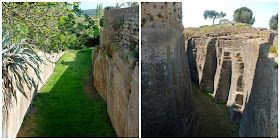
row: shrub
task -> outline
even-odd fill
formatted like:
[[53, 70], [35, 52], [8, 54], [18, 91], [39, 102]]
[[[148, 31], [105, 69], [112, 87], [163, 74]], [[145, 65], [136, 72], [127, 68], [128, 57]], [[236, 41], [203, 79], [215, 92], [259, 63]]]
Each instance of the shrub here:
[[[39, 62], [43, 64], [43, 60], [38, 56], [33, 48], [33, 45], [28, 44], [25, 40], [26, 39], [21, 39], [19, 43], [11, 43], [11, 38], [12, 38], [8, 32], [3, 31], [2, 48], [2, 90], [4, 102], [6, 107], [10, 104], [11, 98], [11, 97], [15, 97], [15, 98], [17, 102], [17, 95], [16, 90], [20, 91], [28, 100], [27, 94], [26, 96], [24, 89], [25, 84], [28, 88], [30, 90], [36, 86], [35, 82], [33, 78], [36, 76], [39, 81], [43, 84], [39, 74], [42, 72], [39, 68]], [[26, 70], [29, 68], [35, 71], [35, 75], [32, 75]]]
[[277, 53], [277, 47], [276, 47], [272, 45], [271, 44], [269, 51], [271, 53]]
[[146, 21], [146, 18], [143, 17], [141, 20], [141, 24], [143, 27]]
[[201, 25], [203, 26], [199, 26], [199, 28], [205, 28], [210, 27], [212, 26], [206, 25]]

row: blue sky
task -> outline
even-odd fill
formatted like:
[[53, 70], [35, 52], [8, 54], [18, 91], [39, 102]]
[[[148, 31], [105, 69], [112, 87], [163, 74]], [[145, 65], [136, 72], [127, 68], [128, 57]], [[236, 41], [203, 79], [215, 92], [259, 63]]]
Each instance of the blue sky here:
[[[229, 20], [233, 20], [233, 14], [235, 10], [241, 7], [246, 7], [251, 9], [256, 20], [254, 24], [253, 23], [253, 27], [260, 27], [269, 28], [269, 21], [272, 15], [276, 15], [278, 12], [278, 3], [276, 2], [236, 2], [230, 1], [232, 2], [221, 1], [217, 2], [207, 1], [194, 1], [190, 3], [188, 2], [183, 1], [182, 8], [183, 6], [183, 23], [184, 27], [198, 27], [202, 25], [212, 25], [212, 19], [210, 19], [204, 20], [203, 15], [204, 10], [215, 10], [219, 12], [222, 11], [228, 15], [224, 18]], [[215, 24], [219, 24], [219, 19], [215, 19]]]

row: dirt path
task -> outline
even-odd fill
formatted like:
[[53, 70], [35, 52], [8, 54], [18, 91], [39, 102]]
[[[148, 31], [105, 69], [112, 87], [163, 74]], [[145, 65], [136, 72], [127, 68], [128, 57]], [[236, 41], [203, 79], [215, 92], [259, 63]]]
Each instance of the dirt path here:
[[230, 123], [229, 112], [227, 109], [226, 104], [217, 104], [214, 102], [214, 98], [212, 94], [210, 93], [200, 91], [194, 84], [192, 87], [193, 91], [195, 104], [196, 108], [196, 122], [194, 128], [195, 132], [194, 136], [197, 137], [238, 137], [238, 126]]
[[93, 85], [93, 81], [91, 57], [91, 49], [80, 51], [72, 51], [65, 53], [57, 63], [54, 71], [48, 80], [48, 81], [42, 88], [36, 96], [31, 112], [31, 113], [26, 116], [17, 137], [84, 137], [116, 137], [116, 135], [110, 121], [105, 101], [101, 98]]

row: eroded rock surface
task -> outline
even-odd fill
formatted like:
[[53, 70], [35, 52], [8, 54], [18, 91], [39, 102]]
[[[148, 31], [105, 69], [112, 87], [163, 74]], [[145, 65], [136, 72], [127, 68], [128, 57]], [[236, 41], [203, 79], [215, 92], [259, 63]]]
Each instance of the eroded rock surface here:
[[142, 125], [141, 126], [142, 137], [189, 137], [193, 135], [194, 113], [194, 106], [192, 96], [191, 81], [187, 58], [184, 49], [185, 49], [184, 42], [182, 19], [182, 3], [178, 2], [146, 2], [141, 4], [141, 13], [142, 27], [141, 31], [142, 35], [141, 56], [142, 69], [141, 74], [141, 85], [142, 89], [141, 104], [141, 121]]
[[231, 122], [240, 124], [240, 136], [257, 137], [277, 137], [277, 121], [278, 116], [277, 109], [277, 95], [278, 83], [277, 79], [278, 73], [277, 74], [278, 63], [276, 54], [269, 54], [269, 49], [271, 45], [278, 46], [278, 34], [273, 31], [261, 29], [246, 28], [247, 33], [240, 34], [231, 32], [212, 33], [193, 35], [187, 34], [188, 38], [186, 41], [186, 53], [188, 57], [189, 64], [192, 80], [200, 86], [200, 89], [212, 92], [215, 96], [215, 101], [218, 103], [226, 103], [230, 111]]
[[[93, 49], [94, 71], [94, 85], [101, 96], [107, 103], [107, 110], [109, 114], [112, 124], [118, 137], [139, 137], [139, 124], [138, 120], [139, 116], [139, 87], [138, 83], [139, 71], [139, 67], [136, 63], [137, 59], [126, 53], [125, 51], [118, 47], [118, 43], [108, 44], [115, 51], [112, 56], [108, 55], [104, 49], [100, 48], [97, 50]], [[109, 47], [108, 45], [104, 47]]]
[[191, 136], [194, 116], [193, 111], [193, 106], [191, 86], [191, 80], [190, 80], [188, 64], [186, 56], [184, 52], [184, 35], [171, 27], [159, 28], [146, 27], [142, 29], [142, 73], [141, 71], [142, 79], [142, 121], [142, 137], [184, 137]]

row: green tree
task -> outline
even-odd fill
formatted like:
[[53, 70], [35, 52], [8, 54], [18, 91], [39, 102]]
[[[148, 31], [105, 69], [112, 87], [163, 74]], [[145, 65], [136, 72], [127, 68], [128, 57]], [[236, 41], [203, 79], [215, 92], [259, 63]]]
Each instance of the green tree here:
[[99, 5], [97, 3], [96, 12], [96, 17], [99, 18]]
[[104, 14], [103, 7], [101, 3], [99, 6], [99, 13], [98, 18], [101, 18]]
[[233, 19], [235, 22], [247, 23], [248, 24], [253, 25], [255, 21], [255, 17], [253, 17], [253, 14], [252, 10], [246, 7], [242, 7], [238, 9], [237, 8], [234, 12]]
[[269, 21], [269, 23], [270, 29], [275, 30], [277, 30], [278, 26], [278, 12], [277, 14], [271, 17]]
[[214, 22], [216, 18], [220, 18], [220, 19], [226, 16], [226, 14], [221, 11], [219, 14], [216, 10], [205, 10], [203, 15], [205, 20], [208, 18], [211, 19], [213, 19], [213, 24], [214, 26]]

